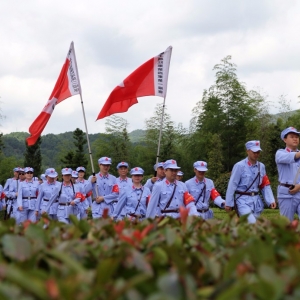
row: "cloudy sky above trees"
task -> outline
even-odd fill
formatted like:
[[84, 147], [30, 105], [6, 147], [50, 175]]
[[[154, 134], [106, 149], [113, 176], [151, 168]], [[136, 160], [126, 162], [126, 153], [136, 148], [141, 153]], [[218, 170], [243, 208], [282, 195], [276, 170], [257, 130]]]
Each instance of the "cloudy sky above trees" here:
[[[246, 84], [247, 88], [259, 90], [271, 102], [270, 113], [279, 112], [278, 98], [283, 94], [294, 110], [299, 108], [298, 97], [300, 93], [300, 42], [298, 35], [300, 24], [299, 17], [300, 1], [254, 0], [249, 1], [231, 0], [189, 0], [185, 1], [173, 0], [114, 0], [110, 1], [94, 0], [77, 1], [37, 0], [13, 0], [0, 2], [0, 105], [2, 117], [0, 129], [4, 134], [15, 131], [26, 131], [45, 105], [52, 91], [66, 57], [71, 41], [74, 41], [89, 133], [105, 132], [105, 119], [94, 122], [111, 91], [135, 69], [147, 60], [165, 50], [169, 45], [173, 45], [166, 102], [168, 112], [176, 123], [182, 123], [184, 127], [188, 127], [192, 109], [201, 98], [204, 89], [208, 89], [214, 82], [213, 66], [229, 54], [237, 67], [237, 73], [240, 80]], [[43, 134], [74, 131], [78, 127], [84, 130], [84, 126], [79, 96], [74, 96], [57, 105]], [[152, 117], [156, 103], [162, 103], [162, 97], [144, 97], [126, 113], [119, 115], [129, 121], [129, 131], [145, 128], [145, 119]]]

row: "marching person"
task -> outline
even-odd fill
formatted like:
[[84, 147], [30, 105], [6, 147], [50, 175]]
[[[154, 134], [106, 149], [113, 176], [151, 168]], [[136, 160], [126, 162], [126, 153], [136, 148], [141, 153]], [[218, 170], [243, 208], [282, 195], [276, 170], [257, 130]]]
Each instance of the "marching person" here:
[[247, 218], [249, 223], [255, 223], [257, 217], [261, 214], [264, 205], [260, 196], [259, 195], [259, 191], [261, 191], [265, 201], [272, 209], [276, 209], [276, 203], [270, 186], [270, 182], [267, 176], [265, 166], [264, 164], [258, 161], [261, 149], [260, 146], [260, 142], [256, 140], [252, 140], [247, 142], [245, 145], [247, 150], [248, 157], [242, 160], [234, 165], [228, 185], [226, 194], [225, 207], [226, 211], [230, 211], [234, 206], [239, 217], [240, 216], [249, 214]]
[[292, 127], [288, 127], [281, 132], [281, 138], [284, 142], [286, 146], [285, 149], [280, 149], [276, 152], [275, 159], [277, 165], [278, 173], [278, 178], [279, 184], [277, 190], [278, 203], [280, 212], [280, 215], [287, 217], [291, 222], [294, 218], [294, 214], [300, 212], [300, 151], [298, 150], [299, 142], [299, 133], [296, 128]]
[[132, 185], [132, 179], [127, 177], [128, 172], [128, 168], [129, 166], [127, 162], [120, 162], [119, 164], [118, 162], [117, 168], [119, 176], [117, 179], [117, 183], [119, 187], [120, 190], [119, 191], [121, 194], [121, 189], [129, 187], [133, 186]]
[[[46, 181], [40, 185], [39, 190], [39, 194], [37, 198], [35, 212], [37, 218], [41, 212], [46, 211], [46, 208], [53, 194], [57, 193], [57, 192], [60, 187], [60, 183], [56, 181], [58, 174], [54, 168], [48, 168], [45, 172], [45, 177]], [[57, 220], [58, 199], [55, 199], [49, 210], [49, 217], [53, 220]]]
[[149, 203], [147, 208], [146, 215], [147, 218], [154, 218], [158, 212], [159, 216], [165, 216], [173, 218], [177, 218], [180, 216], [179, 211], [180, 207], [186, 207], [189, 211], [189, 215], [197, 215], [197, 210], [195, 206], [195, 201], [192, 195], [189, 194], [185, 183], [176, 180], [177, 173], [180, 168], [175, 160], [171, 159], [163, 163], [164, 172], [166, 176], [161, 182], [156, 182], [153, 188]]
[[[73, 185], [80, 185], [80, 188], [85, 198], [85, 200], [77, 204], [79, 211], [78, 216], [77, 216], [79, 220], [82, 219], [86, 219], [89, 206], [89, 203], [86, 197], [85, 186], [79, 183], [78, 180], [78, 172], [73, 170], [72, 172], [72, 176], [71, 178]], [[90, 185], [91, 187], [91, 184]]]
[[136, 167], [131, 169], [130, 173], [132, 177], [132, 186], [128, 187], [128, 186], [120, 192], [119, 199], [114, 211], [113, 215], [112, 215], [114, 219], [124, 219], [122, 218], [127, 217], [133, 220], [140, 220], [140, 221], [144, 219], [146, 215], [146, 211], [147, 203], [149, 200], [150, 195], [150, 191], [147, 187], [143, 187], [141, 183], [143, 177], [144, 171], [141, 167]]
[[164, 163], [165, 162], [159, 162], [153, 166], [155, 171], [156, 171], [156, 177], [153, 177], [147, 180], [144, 186], [149, 188], [152, 193], [152, 191], [153, 187], [156, 182], [161, 182], [165, 177], [165, 172], [163, 167]]
[[57, 220], [63, 223], [70, 224], [71, 222], [69, 216], [73, 215], [77, 216], [79, 212], [78, 205], [79, 203], [84, 201], [85, 199], [81, 189], [80, 185], [76, 184], [72, 184], [71, 178], [72, 172], [72, 168], [63, 168], [61, 172], [62, 174], [62, 181], [58, 187], [52, 195], [47, 205], [42, 213], [48, 213], [52, 204], [58, 199]]
[[3, 191], [3, 187], [0, 183], [0, 210], [5, 210], [6, 208], [6, 203], [5, 198], [6, 196]]
[[77, 179], [78, 179], [78, 172], [73, 170], [72, 169], [71, 180], [73, 184], [75, 184]]
[[211, 179], [204, 177], [207, 170], [207, 163], [204, 161], [197, 161], [193, 164], [195, 176], [187, 181], [185, 183], [190, 194], [194, 197], [195, 201], [195, 205], [197, 209], [198, 215], [204, 219], [209, 219], [213, 218], [213, 211], [209, 207], [209, 200], [211, 199], [215, 204], [221, 208], [224, 208], [225, 204], [225, 200], [223, 200], [218, 191], [215, 189], [213, 181]]
[[36, 222], [36, 217], [35, 213], [36, 201], [38, 195], [39, 189], [39, 183], [33, 180], [33, 175], [34, 169], [30, 167], [24, 168], [25, 176], [25, 180], [19, 184], [17, 199], [18, 212], [17, 215], [17, 225], [27, 220], [34, 222]]
[[181, 181], [182, 181], [184, 173], [182, 171], [178, 171], [176, 178], [176, 180]]
[[78, 166], [76, 170], [78, 173], [78, 178], [75, 182], [83, 186], [83, 189], [85, 193], [85, 196], [88, 202], [90, 208], [92, 204], [92, 185], [90, 181], [84, 178], [86, 170], [85, 167], [81, 166], [79, 168]]
[[100, 172], [94, 176], [92, 175], [89, 179], [92, 184], [93, 188], [93, 192], [96, 197], [95, 201], [92, 204], [92, 214], [93, 218], [99, 218], [103, 216], [104, 209], [108, 209], [108, 215], [111, 216], [112, 214], [119, 195], [119, 188], [117, 182], [116, 177], [108, 173], [111, 165], [111, 158], [107, 157], [101, 157], [98, 161]]
[[21, 167], [17, 167], [13, 169], [14, 176], [11, 178], [7, 179], [7, 180], [4, 186], [3, 191], [7, 199], [6, 208], [6, 219], [11, 218], [12, 218], [16, 219], [17, 209], [17, 201], [16, 201], [18, 193], [19, 181], [19, 177], [21, 173], [22, 175], [20, 176], [24, 177], [24, 169], [20, 168]]

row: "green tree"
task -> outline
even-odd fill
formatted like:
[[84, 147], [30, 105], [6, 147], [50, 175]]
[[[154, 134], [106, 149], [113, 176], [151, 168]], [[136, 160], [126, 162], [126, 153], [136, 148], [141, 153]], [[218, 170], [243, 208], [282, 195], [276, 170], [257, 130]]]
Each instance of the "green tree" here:
[[5, 147], [2, 137], [3, 137], [3, 133], [0, 133], [0, 154], [4, 153], [3, 152], [3, 148], [5, 148]]
[[74, 157], [75, 155], [73, 151], [69, 151], [61, 160], [62, 165], [61, 168], [70, 168], [74, 170], [75, 168], [76, 170], [77, 164], [74, 163]]
[[87, 142], [85, 133], [84, 133], [81, 129], [77, 128], [76, 129], [73, 133], [73, 145], [72, 149], [67, 152], [60, 160], [63, 165], [62, 168], [67, 167], [71, 168], [74, 170], [79, 166], [83, 166], [87, 169], [88, 161], [86, 157], [86, 156], [84, 147]]
[[231, 62], [231, 56], [227, 56], [218, 64], [213, 69], [216, 73], [216, 78], [215, 83], [209, 89], [204, 91], [200, 106], [202, 109], [197, 121], [196, 132], [193, 133], [188, 148], [189, 153], [193, 156], [197, 153], [201, 153], [202, 159], [207, 161], [209, 149], [209, 140], [213, 134], [219, 134], [222, 147], [223, 159], [223, 163], [225, 170], [230, 171], [235, 163], [245, 155], [245, 144], [248, 132], [256, 132], [256, 126], [252, 125], [257, 122], [260, 115], [261, 108], [264, 102], [264, 98], [258, 96], [258, 93], [252, 93], [247, 90], [244, 84], [240, 82], [236, 74], [236, 65]]
[[41, 145], [42, 139], [43, 138], [39, 137], [35, 144], [31, 146], [28, 146], [25, 140], [26, 148], [24, 155], [24, 167], [30, 167], [34, 168], [34, 172], [35, 176], [39, 176], [41, 173], [42, 159], [40, 147]]
[[73, 159], [73, 164], [77, 166], [73, 168], [75, 168], [79, 166], [83, 166], [86, 168], [88, 164], [88, 160], [86, 157], [86, 155], [84, 149], [85, 144], [87, 144], [86, 134], [80, 129], [78, 128], [77, 127], [73, 134], [74, 143], [75, 147], [75, 151]]
[[[177, 144], [179, 135], [177, 129], [176, 131], [175, 123], [171, 120], [171, 116], [167, 112], [165, 107], [163, 119], [162, 131], [160, 148], [159, 161], [163, 161], [167, 159], [174, 158], [177, 156]], [[156, 160], [160, 128], [162, 112], [163, 112], [163, 104], [157, 104], [155, 108], [154, 115], [149, 119], [145, 120], [146, 126], [146, 131], [144, 140], [148, 149], [149, 164], [153, 164]]]
[[0, 183], [4, 186], [5, 183], [7, 179], [12, 177], [13, 175], [13, 170], [15, 167], [22, 166], [22, 160], [18, 159], [17, 158], [13, 156], [9, 157], [5, 157], [2, 153], [0, 156]]
[[218, 134], [213, 134], [210, 140], [210, 150], [208, 153], [208, 158], [207, 162], [208, 166], [207, 177], [213, 179], [211, 180], [216, 180], [222, 173], [224, 168], [222, 162], [223, 160], [222, 145], [220, 137]]

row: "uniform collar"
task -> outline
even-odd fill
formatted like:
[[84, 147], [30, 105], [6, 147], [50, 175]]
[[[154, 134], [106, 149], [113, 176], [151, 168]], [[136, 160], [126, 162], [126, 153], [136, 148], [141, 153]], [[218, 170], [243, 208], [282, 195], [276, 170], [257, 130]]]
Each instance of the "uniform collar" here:
[[205, 177], [204, 176], [203, 181], [199, 181], [195, 175], [195, 181], [197, 184], [201, 183], [205, 183], [206, 181]]
[[28, 183], [33, 183], [33, 180], [30, 181], [26, 179], [23, 181], [26, 181]]
[[48, 185], [54, 185], [55, 183], [55, 181], [51, 182], [47, 181]]
[[137, 188], [133, 185], [132, 184], [132, 189], [135, 190], [143, 190], [143, 186], [139, 187], [141, 188]]
[[167, 186], [175, 184], [173, 185], [177, 185], [177, 180], [174, 181], [174, 183], [170, 183], [166, 178], [165, 182]]
[[127, 177], [124, 179], [123, 179], [120, 177], [119, 176], [119, 181], [122, 182], [127, 182], [128, 177]]
[[298, 149], [294, 151], [286, 147], [285, 150], [288, 152], [298, 152], [299, 150]]
[[246, 162], [249, 167], [254, 166], [258, 166], [258, 161], [254, 164], [251, 163], [248, 159], [249, 158], [246, 158]]
[[84, 183], [85, 180], [83, 179], [81, 180], [77, 179], [76, 182], [80, 183]]
[[67, 184], [63, 182], [63, 186], [67, 187], [71, 187], [72, 185], [70, 182], [67, 186]]
[[109, 174], [105, 175], [103, 175], [103, 174], [99, 172], [99, 175], [101, 179], [108, 179], [109, 178]]

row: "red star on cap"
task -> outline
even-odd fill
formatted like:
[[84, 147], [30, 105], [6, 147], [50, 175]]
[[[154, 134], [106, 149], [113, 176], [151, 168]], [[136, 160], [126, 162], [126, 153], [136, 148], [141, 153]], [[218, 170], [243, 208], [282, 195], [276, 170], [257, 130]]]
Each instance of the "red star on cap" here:
[[121, 164], [126, 164], [123, 162], [121, 162]]
[[173, 160], [170, 162], [173, 164], [175, 164], [175, 161]]
[[201, 166], [204, 166], [204, 163], [202, 161]]
[[138, 171], [138, 168], [135, 168], [135, 171]]
[[259, 142], [257, 140], [256, 145], [257, 146], [259, 146]]
[[53, 173], [55, 171], [52, 170], [49, 172]]
[[108, 159], [106, 156], [105, 160], [107, 161]]

